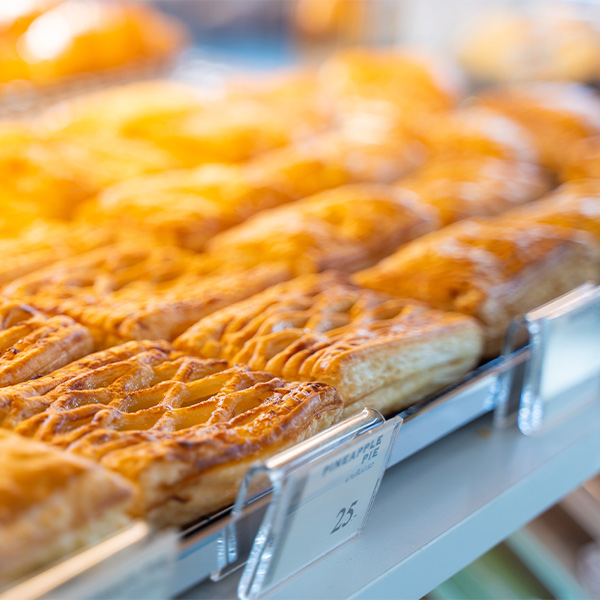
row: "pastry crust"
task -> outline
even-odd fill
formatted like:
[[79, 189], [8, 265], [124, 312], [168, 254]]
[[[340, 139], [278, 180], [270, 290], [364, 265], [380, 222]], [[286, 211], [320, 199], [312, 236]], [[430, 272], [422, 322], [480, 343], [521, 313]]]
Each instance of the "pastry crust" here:
[[591, 89], [577, 84], [553, 83], [537, 83], [524, 85], [506, 87], [484, 93], [479, 98], [478, 103], [511, 117], [529, 131], [535, 142], [543, 165], [553, 169], [560, 170], [564, 160], [565, 149], [581, 139], [600, 134], [600, 100]]
[[435, 311], [415, 302], [401, 300], [353, 286], [341, 274], [327, 273], [319, 275], [309, 275], [279, 285], [201, 320], [175, 341], [176, 348], [199, 356], [224, 358], [232, 363], [243, 362], [257, 369], [266, 369], [282, 377], [307, 381], [323, 381], [336, 387], [344, 398], [345, 414], [351, 414], [365, 406], [374, 406], [388, 415], [459, 379], [478, 362], [482, 341], [481, 331], [475, 320], [461, 315]]
[[9, 386], [45, 375], [58, 368], [93, 351], [93, 340], [87, 329], [65, 316], [49, 317], [27, 305], [3, 299], [0, 302], [0, 387]]
[[538, 155], [533, 138], [528, 131], [516, 121], [500, 112], [477, 106], [472, 106], [458, 110], [426, 115], [419, 119], [416, 127], [419, 138], [423, 141], [433, 156], [458, 157], [489, 157], [514, 161], [537, 162]]
[[412, 242], [374, 267], [356, 274], [355, 279], [360, 285], [399, 296], [424, 301], [439, 309], [450, 310], [477, 317], [486, 328], [486, 356], [495, 355], [500, 351], [506, 331], [512, 320], [583, 283], [597, 278], [599, 249], [591, 237], [584, 233], [544, 224], [535, 225], [507, 217], [499, 217], [488, 220], [469, 220], [460, 222]]
[[600, 179], [585, 179], [567, 183], [558, 188], [552, 193], [546, 196], [539, 201], [513, 211], [508, 216], [517, 220], [532, 221], [538, 223], [543, 223], [587, 232], [593, 236], [600, 245]]
[[179, 248], [139, 243], [118, 243], [61, 262], [55, 266], [40, 270], [15, 281], [4, 289], [4, 294], [26, 301], [34, 306], [53, 314], [65, 314], [87, 327], [93, 336], [98, 349], [135, 339], [173, 339], [195, 322], [213, 311], [249, 296], [290, 277], [290, 271], [283, 265], [260, 265], [244, 271], [222, 269], [219, 257], [212, 258], [193, 254]]
[[0, 429], [0, 462], [2, 466], [0, 473], [0, 587], [81, 547], [89, 545], [127, 523], [126, 511], [132, 502], [134, 494], [133, 486], [117, 475], [91, 462]]
[[500, 160], [495, 158], [482, 156], [473, 158], [438, 158], [430, 161], [412, 175], [398, 181], [399, 186], [417, 193], [423, 202], [430, 205], [440, 211], [442, 223], [446, 225], [465, 218], [491, 216], [501, 213], [513, 207], [533, 200], [543, 195], [549, 189], [550, 179], [547, 171], [533, 164]]
[[209, 253], [232, 264], [253, 265], [269, 262], [283, 262], [296, 274], [317, 272], [330, 268], [352, 271], [374, 263], [404, 243], [440, 226], [437, 211], [421, 203], [414, 194], [389, 186], [363, 185], [351, 185], [330, 190], [295, 203], [257, 215], [243, 224], [214, 238], [207, 246]]
[[567, 181], [588, 178], [600, 178], [600, 135], [583, 139], [575, 143], [564, 149], [564, 154], [562, 159], [560, 176], [563, 181]]
[[143, 516], [160, 525], [187, 523], [233, 502], [242, 478], [251, 462], [263, 459], [300, 441], [335, 422], [341, 414], [342, 400], [332, 387], [319, 383], [290, 383], [240, 365], [229, 368], [223, 360], [203, 360], [172, 351], [166, 344], [149, 350], [143, 341], [138, 352], [118, 362], [113, 361], [116, 348], [108, 352], [108, 362], [102, 366], [104, 352], [87, 358], [96, 361], [96, 368], [76, 374], [43, 394], [26, 398], [27, 414], [36, 413], [15, 426], [18, 433], [45, 441], [94, 460], [132, 481], [138, 491], [131, 513], [135, 516]]
[[[277, 206], [293, 199], [282, 186], [277, 175], [269, 177], [268, 173], [248, 173], [240, 167], [229, 165], [206, 165], [196, 169], [178, 170], [127, 180], [106, 189], [96, 198], [84, 204], [78, 214], [84, 221], [110, 224], [151, 234], [164, 243], [170, 243], [196, 251], [201, 251], [211, 237], [239, 223], [259, 211]], [[170, 210], [165, 211], [166, 204]]]

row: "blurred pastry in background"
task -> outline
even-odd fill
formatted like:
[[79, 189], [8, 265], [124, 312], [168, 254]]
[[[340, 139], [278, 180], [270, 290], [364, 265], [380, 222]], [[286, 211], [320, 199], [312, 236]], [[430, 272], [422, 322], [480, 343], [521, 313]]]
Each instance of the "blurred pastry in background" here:
[[563, 181], [576, 180], [583, 178], [600, 178], [600, 135], [579, 140], [565, 149], [561, 167], [560, 176]]
[[405, 243], [439, 227], [438, 212], [420, 202], [416, 194], [390, 186], [362, 184], [342, 186], [269, 211], [262, 212], [240, 225], [214, 238], [207, 246], [208, 252], [230, 264], [247, 266], [282, 262], [296, 275], [334, 269], [350, 272], [373, 264]]
[[357, 48], [336, 53], [324, 62], [320, 70], [320, 80], [324, 93], [330, 96], [341, 116], [358, 112], [372, 113], [398, 120], [408, 120], [414, 115], [451, 108], [457, 103], [463, 92], [462, 79], [454, 67], [440, 59], [398, 48], [387, 48], [378, 50]]
[[566, 150], [582, 139], [600, 134], [600, 98], [594, 90], [583, 85], [572, 83], [551, 83], [534, 83], [494, 88], [484, 91], [475, 99], [475, 103], [490, 108], [515, 120], [531, 134], [537, 148], [542, 165], [560, 172], [565, 159]]
[[423, 202], [437, 209], [440, 213], [442, 223], [446, 225], [465, 218], [491, 216], [540, 197], [550, 188], [551, 181], [548, 172], [535, 164], [502, 160], [491, 157], [451, 157], [447, 156], [431, 160], [413, 174], [398, 181], [396, 185], [416, 192]]
[[474, 20], [469, 28], [462, 32], [457, 47], [458, 60], [475, 80], [486, 82], [520, 82], [536, 80], [561, 80], [585, 82], [596, 81], [600, 76], [600, 33], [591, 23], [584, 20], [575, 8], [569, 10], [563, 6], [560, 10], [555, 7], [546, 7], [531, 14], [507, 11], [487, 13]]
[[174, 55], [182, 47], [187, 35], [183, 25], [147, 6], [138, 3], [104, 2], [93, 0], [64, 0], [53, 2], [36, 2], [29, 12], [6, 14], [1, 26], [5, 33], [3, 43], [0, 47], [0, 63], [4, 68], [0, 70], [0, 81], [6, 82], [17, 79], [30, 81], [38, 85], [46, 85], [58, 82], [71, 76], [117, 68], [143, 60], [163, 60]]

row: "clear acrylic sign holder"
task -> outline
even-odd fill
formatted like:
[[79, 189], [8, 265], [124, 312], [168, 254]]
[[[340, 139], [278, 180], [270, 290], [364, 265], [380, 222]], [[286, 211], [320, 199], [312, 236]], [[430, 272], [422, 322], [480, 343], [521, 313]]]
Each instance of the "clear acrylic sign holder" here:
[[[382, 477], [402, 419], [398, 417], [387, 421], [374, 409], [365, 410], [332, 428], [250, 469], [245, 478], [233, 509], [231, 523], [224, 529], [219, 545], [219, 568], [211, 578], [218, 580], [245, 564], [238, 590], [239, 597], [245, 600], [258, 598], [300, 570], [358, 534], [364, 526]], [[245, 510], [254, 500], [258, 489], [264, 490], [266, 485], [271, 488], [271, 499], [248, 556], [243, 556], [237, 544]]]
[[[591, 401], [600, 401], [600, 287], [586, 284], [565, 295], [525, 315], [523, 319], [512, 326], [509, 332], [505, 357], [509, 360], [516, 355], [526, 356], [521, 369], [507, 369], [501, 379], [496, 410], [496, 424], [503, 426], [517, 421], [519, 429], [526, 435], [534, 434], [559, 422], [570, 413]], [[528, 347], [517, 350], [525, 335], [529, 335]], [[520, 390], [520, 394], [515, 395], [514, 390]]]

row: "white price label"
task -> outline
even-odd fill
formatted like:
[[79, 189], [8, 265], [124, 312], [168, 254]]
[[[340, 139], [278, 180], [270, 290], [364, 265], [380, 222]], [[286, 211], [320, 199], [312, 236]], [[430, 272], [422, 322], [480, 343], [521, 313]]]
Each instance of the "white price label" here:
[[393, 420], [375, 427], [327, 452], [287, 476], [281, 487], [281, 493], [271, 514], [268, 526], [257, 537], [258, 543], [250, 558], [247, 569], [240, 583], [239, 593], [242, 598], [255, 598], [356, 535], [363, 528], [387, 464], [391, 448], [401, 421]]
[[363, 527], [386, 465], [388, 452], [394, 433], [394, 427], [385, 425], [372, 433], [360, 436], [347, 448], [343, 448], [334, 456], [312, 467], [299, 498], [291, 497], [287, 509], [284, 537], [278, 553], [273, 557], [272, 579], [279, 581], [338, 546], [358, 533]]

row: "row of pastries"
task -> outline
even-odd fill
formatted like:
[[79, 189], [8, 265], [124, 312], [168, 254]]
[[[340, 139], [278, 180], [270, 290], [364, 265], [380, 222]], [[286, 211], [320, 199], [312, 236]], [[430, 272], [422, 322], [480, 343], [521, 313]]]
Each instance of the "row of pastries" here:
[[[0, 578], [11, 579], [114, 528], [116, 506], [122, 518], [145, 518], [158, 525], [186, 524], [232, 503], [247, 465], [294, 444], [369, 405], [388, 416], [458, 382], [484, 359], [498, 354], [510, 320], [600, 274], [600, 188], [596, 171], [600, 162], [600, 100], [587, 88], [560, 84], [495, 89], [466, 100], [454, 71], [410, 52], [352, 50], [330, 58], [318, 73], [286, 75], [269, 82], [234, 80], [217, 100], [184, 84], [151, 81], [78, 98], [48, 110], [29, 123], [2, 123], [0, 133], [10, 142], [0, 158], [0, 172], [8, 184], [0, 199], [5, 215], [0, 242], [0, 455], [21, 465], [0, 475], [0, 539], [47, 548], [15, 564], [0, 554]], [[78, 517], [77, 534], [66, 517], [58, 531], [46, 525], [54, 505], [81, 504], [81, 486], [91, 495], [104, 491], [115, 500]], [[43, 468], [47, 485], [38, 487], [30, 514], [17, 498], [30, 495], [28, 479], [15, 480], [14, 470], [38, 477]], [[99, 478], [92, 491], [84, 484], [87, 477]]]

